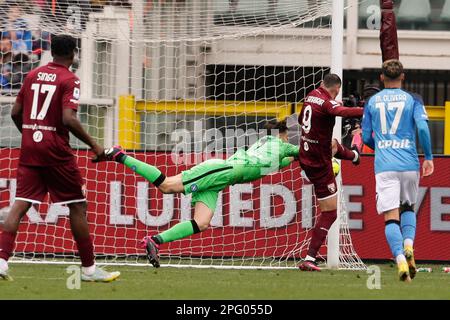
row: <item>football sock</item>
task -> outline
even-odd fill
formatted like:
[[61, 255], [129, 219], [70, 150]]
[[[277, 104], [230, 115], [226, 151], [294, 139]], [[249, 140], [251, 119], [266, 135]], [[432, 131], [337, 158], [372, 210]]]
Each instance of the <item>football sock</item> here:
[[413, 242], [415, 238], [416, 224], [416, 214], [412, 211], [406, 211], [401, 214], [400, 220], [401, 230], [403, 238], [404, 244], [407, 245], [413, 246]]
[[165, 175], [161, 173], [161, 171], [157, 168], [127, 155], [125, 159], [123, 160], [123, 164], [152, 183], [157, 187], [165, 180]]
[[403, 255], [403, 239], [402, 234], [400, 228], [400, 222], [397, 220], [389, 220], [385, 222], [385, 234], [386, 238], [391, 250], [393, 257], [398, 257], [399, 255]]
[[75, 242], [76, 242], [82, 266], [86, 268], [94, 265], [94, 254], [93, 245], [91, 237], [87, 237], [89, 238], [75, 238]]
[[151, 238], [157, 243], [160, 244], [169, 242], [184, 238], [186, 237], [200, 232], [200, 230], [195, 220], [181, 222], [177, 224], [171, 228]]
[[15, 244], [16, 233], [9, 232], [3, 231], [0, 235], [0, 258], [6, 260], [4, 261], [8, 261], [9, 258], [12, 254]]
[[311, 240], [307, 255], [311, 257], [315, 258], [321, 246], [327, 235], [329, 229], [333, 223], [336, 219], [337, 215], [337, 210], [322, 212], [316, 224], [313, 229], [312, 234]]
[[96, 267], [94, 263], [92, 266], [88, 267], [82, 267], [82, 272], [87, 275], [89, 276], [94, 274], [95, 273], [95, 269]]
[[8, 265], [7, 261], [1, 258], [0, 259], [0, 271], [3, 271], [4, 272], [8, 270]]
[[343, 146], [337, 142], [336, 141], [337, 149], [336, 153], [334, 156], [335, 158], [343, 160], [349, 160], [353, 161], [356, 160], [357, 155], [351, 150]]

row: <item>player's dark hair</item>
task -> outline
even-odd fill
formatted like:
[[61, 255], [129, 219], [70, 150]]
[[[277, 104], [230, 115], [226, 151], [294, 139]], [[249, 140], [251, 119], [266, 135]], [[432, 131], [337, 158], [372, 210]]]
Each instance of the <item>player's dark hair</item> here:
[[57, 57], [69, 59], [74, 55], [75, 50], [77, 46], [77, 43], [75, 38], [69, 35], [54, 35], [51, 39], [51, 53], [53, 57]]
[[278, 121], [273, 120], [266, 123], [264, 127], [264, 128], [268, 130], [268, 134], [269, 136], [272, 132], [272, 130], [276, 130], [276, 132], [280, 133], [284, 133], [288, 131], [287, 122], [285, 118], [284, 120]]
[[395, 59], [391, 59], [386, 61], [382, 64], [382, 74], [389, 79], [394, 80], [398, 79], [404, 71], [402, 63], [399, 60]]
[[327, 88], [331, 88], [337, 86], [341, 86], [342, 82], [340, 78], [337, 74], [330, 73], [325, 76], [323, 80], [323, 85]]

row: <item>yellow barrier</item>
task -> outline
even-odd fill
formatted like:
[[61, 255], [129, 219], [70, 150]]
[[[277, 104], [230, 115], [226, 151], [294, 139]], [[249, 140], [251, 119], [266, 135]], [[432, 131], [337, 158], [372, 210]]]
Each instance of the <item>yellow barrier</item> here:
[[[170, 113], [182, 113], [191, 115], [228, 116], [241, 116], [245, 115], [256, 116], [261, 115], [268, 116], [272, 116], [278, 119], [283, 119], [291, 114], [291, 104], [287, 102], [269, 102], [247, 101], [216, 101], [212, 100], [192, 101], [159, 101], [135, 100], [134, 96], [119, 96], [119, 143], [126, 149], [140, 149], [140, 121], [139, 112]], [[426, 109], [431, 121], [444, 121], [445, 128], [444, 133], [444, 154], [450, 155], [450, 100], [443, 106], [427, 106]], [[295, 112], [299, 114], [303, 106], [302, 102], [295, 104]]]

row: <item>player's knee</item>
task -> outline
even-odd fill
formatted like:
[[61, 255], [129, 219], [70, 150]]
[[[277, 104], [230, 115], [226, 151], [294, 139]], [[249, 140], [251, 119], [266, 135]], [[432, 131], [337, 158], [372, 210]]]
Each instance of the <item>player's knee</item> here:
[[69, 209], [69, 213], [70, 215], [79, 214], [86, 214], [87, 208], [87, 202], [85, 201], [81, 201], [83, 202], [79, 202], [68, 204]]
[[400, 215], [405, 212], [410, 211], [414, 212], [414, 205], [412, 204], [413, 205], [406, 203], [402, 203], [400, 206]]

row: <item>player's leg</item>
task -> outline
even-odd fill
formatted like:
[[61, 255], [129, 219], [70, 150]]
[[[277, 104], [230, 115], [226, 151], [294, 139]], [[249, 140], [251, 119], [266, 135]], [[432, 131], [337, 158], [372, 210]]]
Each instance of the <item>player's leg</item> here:
[[29, 209], [32, 203], [21, 200], [16, 200], [13, 205], [5, 221], [3, 226], [3, 230], [0, 234], [0, 279], [8, 280], [12, 279], [8, 274], [8, 264], [7, 262], [13, 252], [15, 244], [15, 240], [18, 228], [21, 220], [26, 213]]
[[167, 177], [156, 167], [146, 163], [138, 160], [126, 154], [120, 146], [115, 146], [105, 150], [105, 158], [108, 160], [115, 161], [125, 165], [126, 166], [152, 183], [156, 187], [160, 189], [164, 193], [179, 193], [184, 191], [183, 184], [182, 185], [181, 175], [171, 177]]
[[399, 206], [400, 202], [400, 181], [398, 176], [399, 172], [384, 172], [376, 174], [377, 209], [378, 213], [383, 214], [385, 222], [385, 236], [392, 254], [396, 261], [398, 268], [398, 272], [400, 280], [405, 281], [410, 281], [409, 268], [403, 250], [403, 238], [400, 226]]
[[66, 205], [69, 207], [69, 217], [71, 229], [80, 257], [82, 268], [81, 280], [86, 281], [90, 281], [109, 282], [116, 279], [121, 274], [118, 272], [107, 272], [95, 266], [94, 249], [92, 239], [90, 235], [88, 222], [86, 217], [87, 209], [86, 200], [83, 191], [83, 184], [81, 175], [75, 161], [74, 160], [62, 165], [46, 168], [45, 171], [46, 182], [52, 203]]
[[323, 171], [326, 174], [317, 175], [317, 171], [307, 168], [305, 172], [314, 186], [321, 213], [313, 228], [309, 247], [305, 261], [298, 267], [303, 271], [320, 271], [320, 268], [317, 266], [316, 261], [317, 254], [325, 239], [331, 226], [337, 218], [337, 187], [331, 165], [327, 169]]
[[15, 201], [4, 223], [3, 231], [0, 235], [0, 278], [7, 279], [11, 279], [8, 275], [8, 266], [7, 262], [13, 252], [17, 232], [21, 220], [32, 204], [38, 204], [42, 202], [47, 192], [47, 188], [44, 181], [42, 179], [41, 168], [24, 166], [19, 165], [17, 172], [17, 188]]
[[416, 276], [416, 266], [414, 256], [414, 243], [416, 231], [416, 214], [414, 211], [414, 206], [417, 201], [419, 186], [419, 179], [420, 175], [419, 172], [410, 171], [401, 173], [402, 177], [401, 182], [401, 193], [400, 198], [401, 202], [400, 209], [400, 223], [403, 239], [403, 245], [404, 253], [408, 263], [411, 280]]
[[358, 148], [354, 148], [350, 149], [342, 145], [335, 139], [333, 139], [332, 142], [332, 154], [335, 158], [343, 160], [350, 160], [355, 165], [359, 165], [360, 161], [360, 155], [357, 149]]
[[144, 238], [144, 243], [149, 261], [154, 267], [160, 267], [159, 256], [159, 246], [162, 244], [185, 238], [197, 233], [201, 232], [207, 229], [213, 216], [215, 208], [217, 203], [218, 193], [217, 191], [204, 191], [193, 194], [192, 203], [195, 207], [193, 220], [181, 222], [163, 232], [153, 236]]

